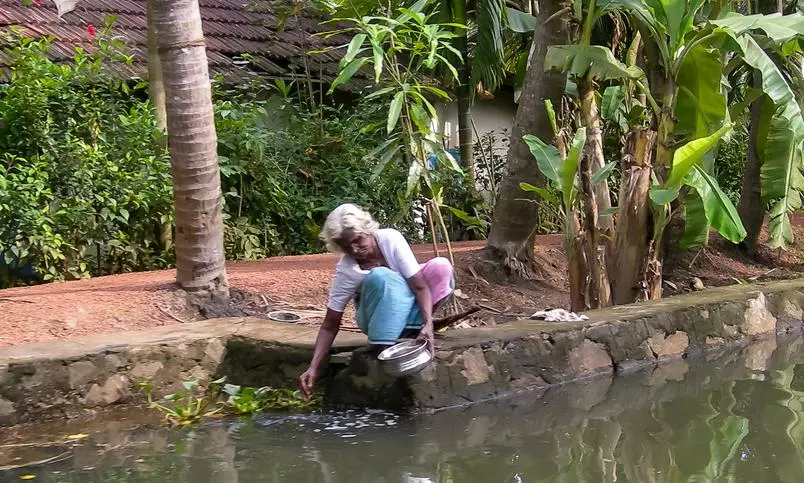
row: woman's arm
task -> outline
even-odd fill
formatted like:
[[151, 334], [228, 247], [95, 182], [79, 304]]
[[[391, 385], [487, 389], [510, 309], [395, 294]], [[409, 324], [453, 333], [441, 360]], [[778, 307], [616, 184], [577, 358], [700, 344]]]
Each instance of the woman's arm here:
[[427, 341], [430, 352], [434, 355], [434, 333], [432, 315], [432, 309], [433, 305], [431, 292], [421, 271], [407, 279], [407, 283], [414, 294], [423, 318], [423, 324], [418, 339]]
[[334, 340], [339, 330], [343, 315], [343, 312], [339, 312], [328, 308], [324, 320], [319, 330], [315, 344], [313, 357], [309, 367], [300, 377], [300, 382], [302, 393], [308, 400], [316, 381], [318, 370], [322, 361], [328, 356]]

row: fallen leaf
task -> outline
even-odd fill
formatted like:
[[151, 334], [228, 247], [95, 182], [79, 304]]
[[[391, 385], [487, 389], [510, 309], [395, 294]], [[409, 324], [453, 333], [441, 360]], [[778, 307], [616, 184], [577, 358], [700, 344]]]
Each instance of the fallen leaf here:
[[36, 475], [30, 474], [26, 474], [28, 475], [24, 475], [20, 476], [20, 479], [23, 480], [31, 480], [36, 478]]
[[68, 435], [64, 438], [71, 440], [79, 440], [88, 438], [89, 436], [88, 434], [78, 433], [79, 434], [74, 434]]

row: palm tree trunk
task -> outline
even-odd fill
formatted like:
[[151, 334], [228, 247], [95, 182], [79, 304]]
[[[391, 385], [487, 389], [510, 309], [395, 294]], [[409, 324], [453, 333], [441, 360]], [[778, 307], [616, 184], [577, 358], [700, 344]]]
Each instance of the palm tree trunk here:
[[[478, 198], [473, 150], [473, 138], [471, 113], [472, 87], [470, 82], [469, 53], [467, 33], [466, 29], [456, 29], [457, 36], [454, 40], [454, 47], [461, 53], [462, 61], [458, 63], [459, 80], [460, 84], [457, 88], [458, 132], [461, 163], [464, 169], [467, 192], [470, 203], [474, 204]], [[466, 0], [452, 0], [453, 22], [463, 25], [467, 24], [466, 7]]]
[[[745, 228], [747, 233], [741, 245], [752, 256], [756, 253], [762, 226], [764, 222], [765, 210], [762, 202], [760, 177], [762, 161], [762, 154], [758, 151], [761, 119], [764, 106], [768, 101], [764, 95], [752, 103], [749, 130], [749, 135], [746, 164], [743, 175], [740, 198], [738, 205], [738, 212]], [[760, 14], [783, 13], [784, 2], [775, 0], [757, 0], [756, 8]], [[755, 88], [761, 88], [761, 75], [755, 71], [753, 82]]]
[[[157, 128], [161, 133], [166, 133], [167, 129], [167, 116], [165, 104], [165, 94], [161, 63], [160, 63], [156, 33], [153, 18], [153, 4], [154, 0], [147, 0], [146, 8], [147, 26], [147, 45], [148, 67], [149, 95], [150, 100], [154, 107], [156, 116]], [[166, 150], [166, 141], [162, 147]]]
[[153, 20], [157, 36], [165, 90], [168, 135], [172, 166], [176, 215], [176, 248], [177, 282], [184, 290], [217, 299], [228, 299], [229, 292], [226, 274], [223, 241], [222, 201], [219, 169], [216, 150], [217, 143], [212, 104], [209, 74], [198, 0], [153, 0]]
[[[156, 148], [158, 156], [167, 151], [167, 117], [165, 103], [165, 95], [161, 64], [159, 58], [156, 33], [154, 28], [152, 11], [153, 7], [153, 0], [146, 1], [147, 34], [148, 78], [149, 84], [149, 98], [155, 109], [157, 133], [157, 143]], [[173, 246], [172, 223], [160, 223], [159, 230], [159, 237], [162, 248], [166, 251]]]
[[533, 134], [545, 140], [552, 139], [554, 135], [544, 104], [544, 100], [551, 100], [557, 107], [563, 95], [565, 86], [565, 75], [557, 73], [544, 73], [545, 54], [549, 46], [570, 43], [570, 14], [565, 14], [550, 23], [549, 28], [540, 26], [547, 19], [571, 4], [565, 0], [550, 0], [541, 5], [532, 45], [528, 69], [526, 73], [512, 132], [507, 160], [507, 174], [500, 186], [500, 195], [495, 207], [492, 226], [487, 246], [492, 253], [503, 261], [507, 270], [523, 275], [528, 275], [533, 262], [533, 245], [539, 213], [538, 205], [528, 199], [534, 200], [535, 196], [520, 189], [519, 182], [527, 182], [536, 186], [545, 186], [545, 181], [522, 137], [526, 134]]

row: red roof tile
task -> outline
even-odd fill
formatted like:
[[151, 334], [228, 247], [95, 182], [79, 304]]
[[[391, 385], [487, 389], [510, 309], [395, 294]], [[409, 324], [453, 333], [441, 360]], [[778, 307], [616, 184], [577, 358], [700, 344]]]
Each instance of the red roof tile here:
[[[288, 17], [281, 23], [280, 14], [270, 7], [276, 2], [261, 0], [200, 0], [201, 13], [211, 71], [227, 75], [242, 76], [246, 71], [233, 60], [245, 52], [254, 56], [254, 64], [247, 71], [269, 76], [290, 76], [304, 71], [304, 56], [308, 51], [348, 43], [348, 38], [341, 35], [328, 39], [314, 35], [331, 28], [320, 24], [321, 18], [307, 14]], [[98, 29], [110, 15], [117, 19], [112, 28], [112, 35], [121, 37], [130, 49], [134, 59], [132, 65], [119, 67], [121, 75], [146, 77], [147, 73], [147, 59], [145, 14], [146, 0], [82, 0], [75, 10], [59, 18], [54, 3], [46, 1], [39, 5], [23, 6], [19, 0], [0, 0], [0, 32], [16, 25], [26, 34], [35, 37], [50, 36], [54, 37], [51, 55], [55, 61], [67, 61], [71, 56], [73, 48], [79, 46], [89, 51], [93, 50], [94, 40], [87, 35], [87, 25], [92, 24]], [[341, 53], [333, 52], [312, 57], [313, 76], [323, 70], [327, 81], [331, 81], [336, 72]], [[8, 70], [7, 57], [0, 55], [0, 72]]]

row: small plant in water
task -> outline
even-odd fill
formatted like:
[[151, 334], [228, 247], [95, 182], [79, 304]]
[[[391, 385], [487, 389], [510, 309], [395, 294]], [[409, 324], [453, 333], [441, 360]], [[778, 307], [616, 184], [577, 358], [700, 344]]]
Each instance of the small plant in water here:
[[225, 402], [226, 406], [234, 413], [240, 415], [269, 410], [309, 410], [321, 408], [323, 402], [320, 396], [315, 396], [309, 401], [304, 401], [300, 391], [280, 388], [264, 387], [257, 388], [226, 384], [223, 388], [223, 392], [229, 396]]
[[157, 409], [163, 414], [165, 423], [176, 426], [182, 426], [198, 422], [204, 418], [212, 417], [221, 413], [224, 408], [217, 395], [221, 384], [225, 381], [225, 377], [211, 382], [206, 391], [200, 391], [200, 383], [196, 380], [182, 382], [186, 392], [179, 392], [165, 395], [160, 402], [154, 401], [152, 395], [152, 385], [148, 383], [140, 383], [139, 387], [147, 394], [149, 408]]
[[238, 415], [246, 415], [262, 411], [279, 410], [314, 410], [320, 408], [324, 405], [321, 396], [315, 396], [306, 402], [298, 390], [267, 387], [254, 388], [225, 383], [225, 377], [211, 382], [206, 391], [201, 391], [199, 381], [187, 381], [182, 384], [187, 391], [165, 395], [160, 401], [153, 400], [151, 383], [139, 383], [139, 387], [147, 395], [149, 408], [156, 409], [162, 413], [167, 424], [175, 426], [183, 426], [201, 421], [202, 419], [221, 416], [226, 412]]

